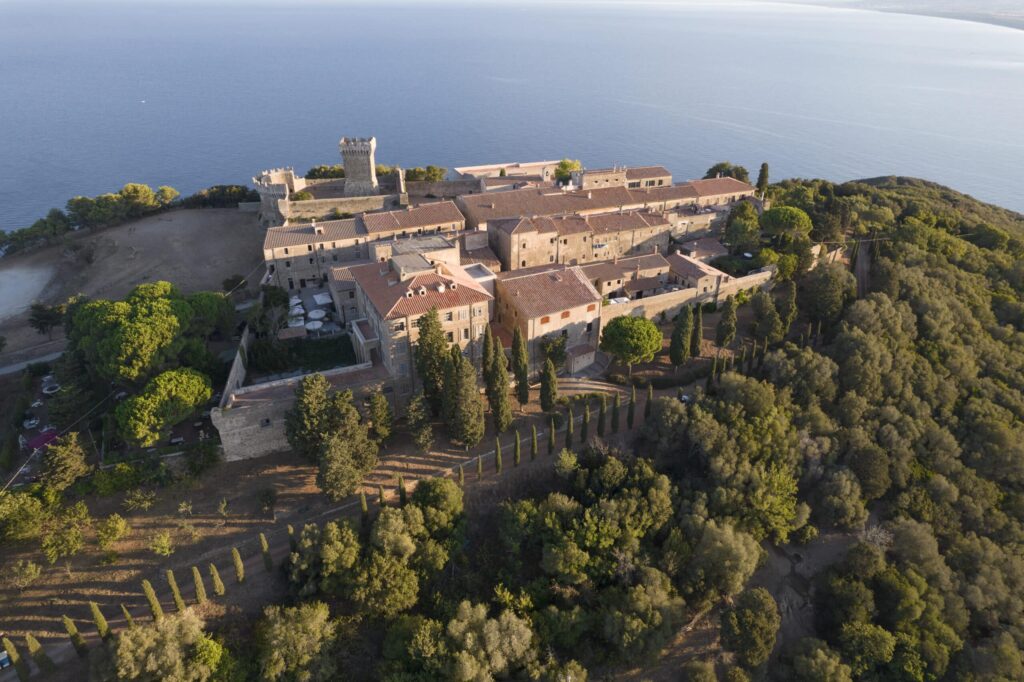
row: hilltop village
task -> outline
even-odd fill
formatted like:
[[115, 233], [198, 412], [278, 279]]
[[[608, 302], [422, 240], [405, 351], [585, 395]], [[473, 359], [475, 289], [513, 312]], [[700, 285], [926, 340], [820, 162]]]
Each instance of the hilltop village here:
[[[749, 202], [758, 212], [765, 208], [752, 185], [728, 176], [677, 183], [664, 166], [563, 169], [558, 161], [495, 164], [455, 168], [446, 179], [410, 180], [400, 167], [378, 167], [375, 158], [377, 142], [374, 138], [341, 138], [342, 177], [306, 179], [289, 168], [264, 171], [253, 179], [259, 196], [259, 221], [267, 227], [263, 247], [266, 269], [261, 283], [288, 291], [291, 314], [281, 339], [349, 333], [357, 363], [323, 373], [334, 386], [366, 395], [382, 391], [397, 409], [405, 405], [416, 389], [414, 354], [420, 315], [437, 309], [446, 338], [479, 367], [486, 326], [507, 350], [517, 327], [525, 338], [531, 373], [541, 371], [544, 344], [555, 342], [564, 348], [565, 365], [557, 370], [571, 374], [583, 373], [596, 362], [602, 325], [619, 316], [672, 317], [684, 306], [713, 302], [769, 283], [774, 266], [754, 269], [738, 278], [712, 267], [708, 261], [728, 253], [717, 237], [730, 210], [739, 202]], [[288, 449], [283, 422], [302, 374], [256, 383], [247, 382], [244, 358], [252, 338], [247, 334], [213, 418], [229, 461]]]

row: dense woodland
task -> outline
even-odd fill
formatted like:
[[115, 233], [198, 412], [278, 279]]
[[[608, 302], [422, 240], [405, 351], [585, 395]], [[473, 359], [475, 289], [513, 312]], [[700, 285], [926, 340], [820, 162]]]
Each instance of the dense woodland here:
[[[549, 454], [555, 475], [491, 506], [467, 512], [458, 482], [432, 478], [374, 515], [365, 501], [363, 516], [294, 529], [291, 556], [280, 569], [291, 591], [287, 603], [267, 607], [259, 623], [209, 631], [191, 611], [138, 624], [92, 652], [95, 679], [256, 680], [381, 679], [385, 680], [606, 679], [625, 667], [651, 665], [687, 622], [699, 616], [719, 622], [723, 656], [688, 662], [677, 671], [681, 680], [1024, 680], [1024, 218], [923, 181], [889, 178], [837, 185], [822, 181], [785, 181], [768, 189], [777, 211], [760, 225], [764, 247], [792, 260], [773, 295], [753, 296], [754, 323], [736, 329], [735, 302], [729, 301], [715, 340], [757, 349], [719, 365], [689, 403], [665, 396], [652, 401], [633, 449], [621, 452], [596, 440]], [[320, 486], [341, 496], [353, 489], [393, 427], [385, 404], [362, 416], [348, 393], [330, 395], [325, 382], [308, 381], [289, 420], [289, 439], [319, 466]], [[789, 641], [780, 637], [781, 614], [772, 593], [748, 586], [771, 545], [792, 547], [816, 542], [824, 534], [848, 534], [851, 548], [812, 580], [815, 636]], [[484, 416], [478, 393], [469, 409], [453, 397], [470, 385], [471, 371], [441, 344], [431, 356], [420, 350], [416, 359], [429, 384], [414, 405], [410, 432], [425, 448], [433, 438], [428, 413], [443, 416], [455, 441], [478, 442]], [[852, 252], [871, 259], [870, 284], [858, 299], [854, 277], [841, 263], [809, 269], [804, 244], [860, 240]], [[493, 355], [484, 372], [493, 414], [504, 413], [498, 388], [509, 384]], [[686, 363], [693, 333], [673, 334], [673, 365]], [[682, 314], [677, 329], [700, 322], [700, 309]], [[15, 537], [16, 519], [7, 517], [8, 538]], [[544, 410], [561, 409], [549, 394]], [[123, 362], [109, 371], [132, 371]]]

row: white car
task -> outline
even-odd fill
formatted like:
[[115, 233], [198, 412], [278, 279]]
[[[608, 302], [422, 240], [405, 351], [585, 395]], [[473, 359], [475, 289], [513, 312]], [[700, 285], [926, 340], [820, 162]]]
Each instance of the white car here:
[[42, 407], [44, 403], [41, 399], [36, 399], [31, 405], [32, 408], [38, 408]]
[[742, 255], [743, 258], [748, 260], [753, 259], [753, 254], [749, 252], [744, 252]]
[[29, 417], [22, 422], [23, 429], [32, 429], [39, 425], [39, 419], [35, 417]]

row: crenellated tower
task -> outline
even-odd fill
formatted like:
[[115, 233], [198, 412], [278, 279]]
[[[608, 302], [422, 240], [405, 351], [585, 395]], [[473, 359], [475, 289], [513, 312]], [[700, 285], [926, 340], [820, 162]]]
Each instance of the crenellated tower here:
[[363, 138], [356, 138], [342, 137], [339, 144], [345, 171], [345, 185], [344, 192], [346, 196], [365, 196], [379, 194], [379, 188], [375, 166], [375, 155], [376, 141], [375, 137]]

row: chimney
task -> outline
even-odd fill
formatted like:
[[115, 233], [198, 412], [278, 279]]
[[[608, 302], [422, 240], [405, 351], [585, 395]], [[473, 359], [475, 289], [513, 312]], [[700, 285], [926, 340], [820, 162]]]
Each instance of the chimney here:
[[593, 192], [589, 191], [587, 193], [587, 200], [592, 199], [592, 193]]

